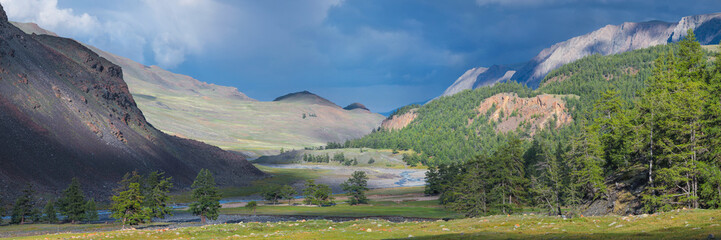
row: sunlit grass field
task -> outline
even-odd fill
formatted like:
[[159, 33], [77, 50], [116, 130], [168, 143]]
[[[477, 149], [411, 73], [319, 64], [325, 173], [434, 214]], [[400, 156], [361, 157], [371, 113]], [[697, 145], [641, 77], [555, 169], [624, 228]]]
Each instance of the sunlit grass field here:
[[200, 227], [191, 227], [176, 229], [130, 230], [77, 234], [58, 234], [29, 237], [20, 239], [164, 239], [352, 239], [405, 239], [410, 237], [421, 239], [636, 239], [707, 239], [711, 233], [716, 237], [721, 233], [721, 210], [689, 210], [640, 216], [611, 216], [565, 219], [553, 216], [527, 215], [495, 216], [444, 221], [394, 223], [381, 220], [361, 220], [345, 222], [335, 222], [324, 220], [284, 222], [278, 223], [245, 223], [212, 225]]

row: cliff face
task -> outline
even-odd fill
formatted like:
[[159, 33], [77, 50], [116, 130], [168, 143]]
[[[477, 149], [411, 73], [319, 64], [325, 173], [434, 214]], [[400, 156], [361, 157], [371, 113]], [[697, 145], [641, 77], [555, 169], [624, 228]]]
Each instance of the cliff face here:
[[382, 122], [381, 127], [382, 128], [386, 130], [399, 130], [404, 128], [410, 124], [418, 115], [416, 111], [418, 109], [412, 109], [407, 112], [403, 114], [399, 115], [395, 115], [391, 117], [386, 119]]
[[[510, 79], [536, 89], [545, 76], [550, 72], [563, 65], [593, 54], [609, 55], [679, 41], [685, 36], [688, 29], [693, 29], [698, 41], [703, 44], [718, 44], [721, 39], [721, 13], [683, 17], [679, 22], [671, 23], [656, 21], [643, 22], [637, 23], [629, 22], [618, 25], [608, 25], [593, 32], [564, 41], [545, 49], [524, 65], [517, 69], [511, 68], [503, 73], [512, 75]], [[466, 73], [444, 92], [444, 96], [456, 93], [462, 90], [491, 85], [501, 80], [505, 80], [505, 77], [500, 78], [486, 77], [480, 74], [473, 76]], [[463, 84], [456, 84], [462, 79]], [[516, 72], [508, 72], [516, 69]]]
[[73, 40], [46, 35], [28, 35], [10, 23], [0, 7], [0, 133], [0, 192], [13, 194], [28, 184], [34, 184], [37, 191], [52, 193], [66, 187], [72, 177], [78, 177], [88, 194], [99, 197], [107, 196], [120, 178], [127, 172], [137, 170], [141, 172], [164, 171], [173, 178], [177, 187], [188, 187], [201, 167], [213, 171], [221, 185], [242, 185], [251, 180], [263, 177], [263, 173], [239, 156], [199, 142], [166, 135], [147, 123], [123, 79], [123, 69]]
[[537, 131], [545, 128], [550, 123], [555, 122], [551, 127], [558, 128], [573, 121], [563, 100], [558, 96], [545, 94], [530, 98], [520, 98], [514, 93], [501, 93], [486, 99], [479, 106], [478, 111], [479, 115], [489, 114], [489, 121], [497, 122], [496, 129], [497, 132], [506, 132], [513, 131], [519, 128], [527, 128], [532, 136]]

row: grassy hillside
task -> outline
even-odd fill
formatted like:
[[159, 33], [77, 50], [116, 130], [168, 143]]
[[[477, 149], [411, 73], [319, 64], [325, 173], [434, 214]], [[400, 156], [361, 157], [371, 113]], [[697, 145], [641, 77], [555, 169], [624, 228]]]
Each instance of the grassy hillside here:
[[[259, 102], [240, 92], [235, 88], [205, 83], [188, 76], [173, 73], [156, 66], [146, 66], [123, 57], [86, 45], [90, 49], [109, 61], [122, 67], [124, 78], [132, 95], [148, 121], [160, 130], [169, 134], [197, 140], [229, 150], [243, 151], [263, 154], [269, 152], [277, 153], [281, 148], [290, 149], [300, 149], [310, 146], [319, 146], [329, 142], [341, 142], [366, 135], [379, 126], [384, 116], [361, 109], [345, 110], [331, 102], [307, 92], [288, 94], [285, 101]], [[55, 34], [30, 23], [12, 23], [28, 33], [47, 34]]]

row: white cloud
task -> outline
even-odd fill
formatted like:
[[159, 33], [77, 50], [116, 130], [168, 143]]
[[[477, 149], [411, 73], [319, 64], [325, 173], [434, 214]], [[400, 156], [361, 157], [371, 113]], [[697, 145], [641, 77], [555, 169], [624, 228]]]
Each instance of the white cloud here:
[[87, 35], [98, 29], [100, 25], [98, 19], [85, 13], [77, 14], [71, 9], [62, 9], [57, 7], [57, 0], [0, 0], [7, 14], [9, 19], [17, 21], [28, 22], [34, 22], [45, 28], [50, 29], [57, 33], [64, 35]]
[[[229, 29], [225, 29], [224, 20], [234, 16], [233, 8], [211, 0], [131, 0], [124, 2], [123, 9], [105, 9], [97, 16], [87, 13], [80, 13], [70, 8], [59, 8], [57, 0], [0, 0], [10, 20], [22, 22], [34, 22], [44, 28], [57, 33], [62, 36], [74, 38], [91, 44], [104, 50], [147, 64], [156, 64], [166, 68], [172, 68], [184, 62], [188, 55], [201, 54], [209, 46], [217, 46]], [[152, 56], [153, 62], [145, 62], [145, 56]], [[149, 49], [153, 53], [145, 53]]]

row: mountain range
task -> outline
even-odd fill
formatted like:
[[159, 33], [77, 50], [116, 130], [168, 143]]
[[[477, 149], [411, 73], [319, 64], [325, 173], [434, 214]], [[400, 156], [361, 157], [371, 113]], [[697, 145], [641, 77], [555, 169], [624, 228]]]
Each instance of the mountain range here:
[[721, 13], [708, 14], [683, 17], [680, 21], [673, 23], [658, 21], [638, 22], [627, 22], [620, 25], [608, 25], [593, 32], [564, 41], [542, 50], [539, 54], [524, 64], [494, 65], [488, 68], [480, 67], [473, 68], [467, 71], [445, 90], [442, 96], [452, 95], [466, 89], [473, 89], [494, 84], [506, 80], [513, 80], [533, 88], [538, 88], [540, 83], [549, 72], [571, 62], [593, 54], [610, 55], [672, 42], [677, 42], [685, 36], [688, 29], [693, 29], [696, 36], [701, 44], [718, 44], [721, 39]]
[[[384, 117], [378, 113], [373, 113], [361, 104], [351, 104], [345, 109], [326, 99], [307, 91], [287, 94], [269, 102], [258, 101], [247, 96], [235, 88], [206, 83], [185, 75], [173, 73], [156, 66], [146, 66], [126, 58], [101, 50], [89, 45], [84, 45], [94, 52], [113, 63], [122, 67], [124, 78], [132, 95], [150, 123], [169, 134], [200, 141], [229, 150], [238, 151], [250, 156], [262, 155], [276, 153], [281, 149], [301, 149], [305, 147], [324, 145], [329, 142], [340, 142], [364, 136], [379, 126]], [[32, 23], [13, 23], [27, 33], [57, 35]]]

